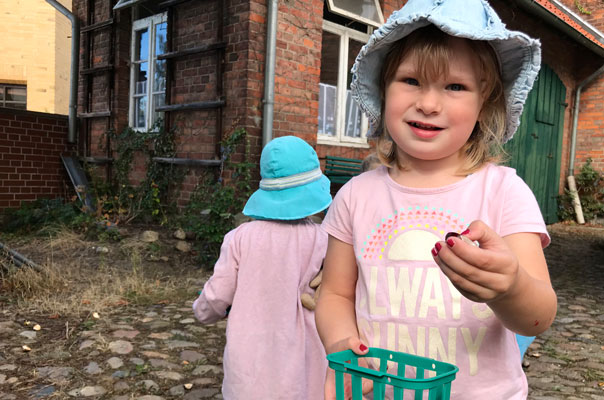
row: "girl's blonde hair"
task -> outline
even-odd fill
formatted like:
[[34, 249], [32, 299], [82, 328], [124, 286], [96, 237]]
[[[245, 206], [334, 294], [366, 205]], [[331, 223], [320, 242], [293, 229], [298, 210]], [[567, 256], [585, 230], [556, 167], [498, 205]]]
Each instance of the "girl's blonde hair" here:
[[[487, 162], [501, 162], [504, 152], [502, 147], [506, 121], [506, 109], [499, 63], [496, 53], [487, 41], [466, 40], [475, 56], [476, 69], [480, 74], [479, 78], [484, 102], [480, 114], [480, 121], [476, 125], [469, 139], [462, 148], [465, 159], [458, 173], [464, 175], [474, 172]], [[381, 72], [380, 86], [382, 106], [382, 132], [378, 139], [376, 151], [382, 163], [390, 167], [396, 164], [402, 169], [406, 168], [404, 161], [397, 158], [396, 145], [392, 140], [384, 123], [383, 113], [385, 108], [385, 89], [393, 79], [402, 60], [408, 56], [414, 57], [416, 61], [416, 70], [420, 72], [419, 81], [433, 80], [448, 75], [449, 61], [453, 53], [448, 43], [453, 37], [441, 31], [432, 25], [416, 30], [404, 38], [393, 44], [386, 57]]]

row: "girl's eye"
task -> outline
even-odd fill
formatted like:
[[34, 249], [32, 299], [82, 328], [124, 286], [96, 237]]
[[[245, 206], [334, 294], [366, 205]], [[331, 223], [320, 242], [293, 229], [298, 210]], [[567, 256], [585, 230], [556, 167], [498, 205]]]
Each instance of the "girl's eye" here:
[[405, 78], [401, 81], [409, 85], [415, 86], [419, 86], [419, 81], [417, 79], [411, 78]]
[[465, 87], [461, 84], [451, 84], [447, 87], [451, 90], [454, 91], [461, 91], [465, 90]]

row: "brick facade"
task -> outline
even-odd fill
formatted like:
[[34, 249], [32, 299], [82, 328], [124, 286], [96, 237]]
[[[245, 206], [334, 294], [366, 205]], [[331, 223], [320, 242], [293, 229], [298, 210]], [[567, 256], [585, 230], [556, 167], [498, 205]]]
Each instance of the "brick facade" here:
[[[196, 159], [218, 159], [219, 153], [218, 144], [223, 137], [238, 128], [244, 127], [250, 135], [253, 161], [258, 161], [261, 150], [267, 20], [267, 0], [227, 0], [224, 22], [225, 60], [223, 68], [222, 93], [227, 103], [220, 114], [213, 110], [190, 110], [170, 113], [169, 126], [177, 131], [178, 157]], [[317, 144], [318, 97], [321, 63], [323, 0], [290, 0], [278, 2], [278, 16], [273, 137], [294, 134], [312, 143], [321, 159], [327, 154], [352, 158], [364, 158], [371, 149], [367, 147], [352, 147]], [[108, 0], [94, 0], [94, 22], [99, 22], [113, 16], [115, 25], [113, 45], [107, 39], [106, 32], [90, 33], [94, 51], [86, 56], [83, 36], [81, 68], [98, 66], [109, 63], [114, 65], [112, 80], [106, 79], [106, 75], [96, 74], [90, 78], [92, 88], [87, 109], [83, 108], [86, 88], [84, 78], [80, 78], [79, 113], [103, 111], [111, 107], [112, 119], [94, 119], [89, 121], [90, 136], [85, 146], [86, 156], [107, 157], [106, 143], [100, 139], [109, 128], [119, 132], [128, 125], [129, 67], [131, 32], [131, 8], [111, 13]], [[492, 4], [510, 28], [525, 31], [532, 36], [540, 38], [543, 46], [543, 61], [555, 70], [567, 89], [560, 187], [563, 189], [569, 160], [569, 143], [575, 87], [603, 63], [602, 58], [590, 51], [562, 32], [525, 11], [516, 4], [501, 0], [491, 0]], [[172, 61], [173, 78], [170, 92], [172, 105], [214, 99], [219, 86], [216, 80], [216, 57], [210, 53], [180, 57]], [[217, 18], [220, 1], [189, 1], [172, 7], [172, 52], [218, 41]], [[604, 171], [604, 157], [599, 150], [604, 147], [601, 125], [604, 119], [604, 78], [600, 78], [583, 91], [579, 118], [577, 152], [577, 168], [591, 155], [598, 170]], [[604, 7], [600, 0], [584, 0], [581, 4], [592, 11], [592, 15], [580, 15], [599, 29], [604, 29]], [[184, 202], [208, 167], [189, 168], [182, 192]], [[381, 0], [385, 18], [404, 4], [406, 0]], [[74, 0], [74, 10], [82, 21], [86, 20], [85, 0]], [[142, 179], [144, 171], [140, 164], [132, 177], [134, 181]], [[569, 8], [576, 10], [573, 0], [565, 0]], [[222, 124], [221, 132], [216, 131], [216, 117]], [[113, 94], [111, 104], [107, 104], [108, 92]]]
[[68, 153], [71, 149], [67, 142], [67, 117], [58, 115], [24, 111], [0, 108], [0, 212], [7, 208], [19, 208], [22, 202], [28, 202], [43, 198], [67, 197], [74, 194], [68, 177], [59, 155]]
[[[604, 172], [604, 73], [584, 88], [581, 94], [577, 135], [575, 174], [589, 157], [593, 160], [592, 166], [600, 172]], [[599, 0], [582, 0], [578, 2], [573, 0], [563, 0], [564, 4], [583, 19], [601, 32], [604, 32], [604, 3]], [[604, 65], [604, 60], [600, 59], [600, 66]], [[581, 5], [581, 10], [577, 7]]]

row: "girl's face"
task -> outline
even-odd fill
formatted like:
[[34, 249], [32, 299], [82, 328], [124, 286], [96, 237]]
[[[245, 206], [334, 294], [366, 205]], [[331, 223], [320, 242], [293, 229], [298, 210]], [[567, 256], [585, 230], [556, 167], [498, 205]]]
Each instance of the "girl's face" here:
[[450, 43], [452, 56], [448, 59], [448, 74], [442, 74], [433, 79], [423, 77], [430, 75], [421, 73], [417, 69], [417, 63], [413, 55], [405, 57], [398, 67], [392, 81], [386, 85], [385, 96], [384, 121], [388, 132], [397, 146], [399, 160], [404, 160], [405, 164], [413, 167], [413, 162], [430, 161], [440, 161], [449, 166], [459, 165], [462, 160], [459, 156], [460, 150], [470, 136], [478, 119], [483, 102], [480, 78], [471, 48], [463, 39], [451, 38]]

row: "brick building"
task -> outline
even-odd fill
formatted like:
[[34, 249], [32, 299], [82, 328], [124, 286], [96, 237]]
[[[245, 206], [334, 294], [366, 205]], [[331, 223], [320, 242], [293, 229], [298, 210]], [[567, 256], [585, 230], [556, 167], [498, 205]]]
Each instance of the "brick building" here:
[[[183, 187], [183, 201], [194, 186], [201, 171], [219, 164], [221, 138], [238, 128], [245, 128], [251, 137], [252, 153], [258, 158], [264, 141], [272, 137], [293, 134], [306, 140], [316, 148], [321, 159], [327, 155], [362, 158], [372, 150], [364, 136], [366, 122], [348, 96], [349, 71], [356, 55], [371, 30], [404, 4], [405, 0], [375, 0], [375, 5], [365, 0], [363, 8], [338, 9], [334, 0], [73, 0], [73, 11], [81, 23], [77, 154], [90, 160], [109, 167], [113, 155], [103, 136], [108, 130], [121, 131], [127, 126], [146, 131], [160, 116], [167, 126], [176, 130], [178, 153], [175, 163], [186, 164], [189, 171]], [[598, 170], [604, 171], [603, 137], [604, 105], [604, 76], [598, 69], [604, 65], [603, 4], [598, 0], [583, 0], [579, 10], [573, 0], [491, 0], [492, 4], [508, 27], [524, 31], [542, 42], [544, 68], [539, 91], [534, 91], [534, 118], [524, 122], [515, 139], [519, 173], [535, 176], [523, 176], [543, 200], [547, 221], [555, 221], [555, 196], [562, 191], [572, 161], [575, 171], [590, 156]], [[582, 86], [577, 116], [576, 145], [571, 155], [577, 87]], [[275, 20], [275, 51], [267, 53], [269, 29]], [[267, 55], [274, 55], [274, 79], [267, 79]], [[143, 172], [139, 167], [132, 178], [140, 179]], [[266, 83], [274, 85], [274, 92], [265, 92]], [[536, 146], [529, 141], [540, 138]], [[277, 10], [274, 20], [270, 11]]]

